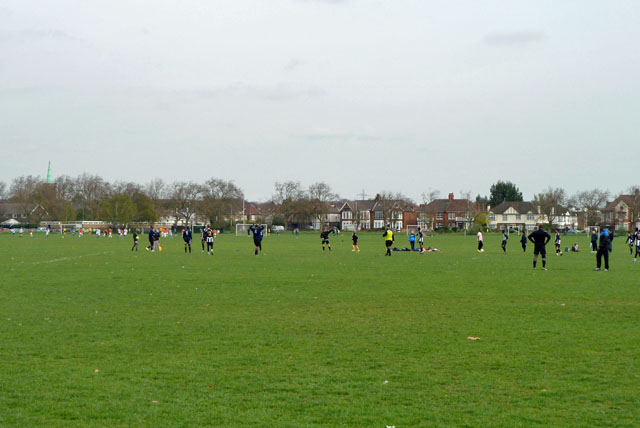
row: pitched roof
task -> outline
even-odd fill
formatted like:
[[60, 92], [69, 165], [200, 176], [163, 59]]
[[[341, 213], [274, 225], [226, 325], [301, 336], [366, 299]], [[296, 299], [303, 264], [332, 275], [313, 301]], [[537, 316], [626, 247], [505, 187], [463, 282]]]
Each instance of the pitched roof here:
[[617, 205], [622, 201], [629, 207], [633, 206], [639, 202], [640, 198], [633, 195], [620, 195], [615, 199], [607, 204], [603, 210], [607, 212], [612, 212], [617, 210]]
[[538, 213], [538, 205], [532, 202], [520, 201], [505, 201], [492, 208], [493, 209], [489, 210], [495, 214], [502, 214], [512, 207], [516, 212], [521, 214], [525, 214], [529, 212], [534, 213]]
[[466, 199], [437, 199], [426, 205], [421, 205], [418, 210], [424, 212], [434, 213], [443, 212], [462, 212], [478, 210], [479, 205]]
[[372, 211], [374, 208], [377, 202], [376, 200], [354, 200], [352, 201], [346, 201], [343, 206], [341, 206], [340, 210], [344, 209], [347, 205], [352, 211], [356, 209], [359, 211]]

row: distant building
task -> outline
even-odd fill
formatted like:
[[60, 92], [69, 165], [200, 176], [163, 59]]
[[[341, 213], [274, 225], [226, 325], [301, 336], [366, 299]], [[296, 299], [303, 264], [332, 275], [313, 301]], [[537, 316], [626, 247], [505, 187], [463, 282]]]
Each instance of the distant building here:
[[455, 199], [454, 194], [450, 192], [447, 199], [437, 199], [425, 205], [418, 206], [418, 213], [417, 224], [423, 227], [427, 227], [436, 229], [446, 227], [455, 227], [460, 230], [464, 230], [470, 227], [477, 212], [485, 210], [483, 204], [476, 203], [466, 199]]
[[602, 222], [605, 224], [614, 225], [618, 229], [633, 230], [637, 227], [640, 227], [640, 195], [620, 195], [614, 200], [606, 205], [602, 212]]

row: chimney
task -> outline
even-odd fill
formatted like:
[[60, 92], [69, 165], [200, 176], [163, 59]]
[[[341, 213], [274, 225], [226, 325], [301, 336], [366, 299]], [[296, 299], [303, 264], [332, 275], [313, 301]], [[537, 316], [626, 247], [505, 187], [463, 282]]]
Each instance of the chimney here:
[[454, 195], [453, 193], [449, 193], [448, 197], [449, 199], [449, 201], [453, 201], [454, 199]]

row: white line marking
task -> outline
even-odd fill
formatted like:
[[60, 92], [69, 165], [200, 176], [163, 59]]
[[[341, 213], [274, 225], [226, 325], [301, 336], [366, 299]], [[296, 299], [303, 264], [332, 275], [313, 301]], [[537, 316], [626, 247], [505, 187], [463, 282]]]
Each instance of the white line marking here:
[[55, 259], [45, 261], [37, 262], [32, 263], [34, 264], [38, 264], [51, 263], [68, 260], [76, 259], [84, 257], [95, 256], [111, 253], [114, 251], [104, 251], [106, 252], [94, 253], [70, 257], [66, 257]]

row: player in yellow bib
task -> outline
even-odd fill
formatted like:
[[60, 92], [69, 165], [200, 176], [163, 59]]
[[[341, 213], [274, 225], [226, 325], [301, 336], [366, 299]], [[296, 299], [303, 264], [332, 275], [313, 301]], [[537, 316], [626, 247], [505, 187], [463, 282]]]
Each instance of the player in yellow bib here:
[[382, 236], [385, 238], [386, 252], [385, 256], [391, 256], [391, 247], [394, 241], [394, 234], [392, 230], [391, 230], [389, 226], [387, 226], [385, 231]]

